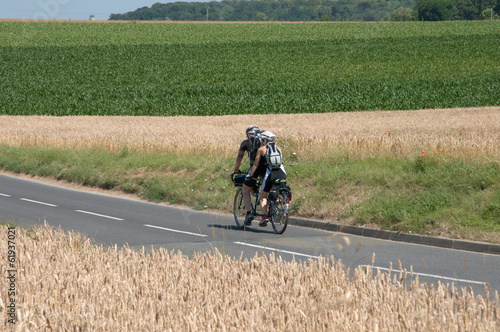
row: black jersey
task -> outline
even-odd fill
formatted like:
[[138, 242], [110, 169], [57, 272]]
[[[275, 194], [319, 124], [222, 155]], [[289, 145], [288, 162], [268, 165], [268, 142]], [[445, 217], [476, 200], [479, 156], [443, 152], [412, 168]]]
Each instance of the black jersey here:
[[240, 146], [240, 151], [247, 152], [250, 164], [251, 166], [254, 163], [257, 151], [260, 146], [260, 142], [256, 139], [253, 137], [243, 141]]

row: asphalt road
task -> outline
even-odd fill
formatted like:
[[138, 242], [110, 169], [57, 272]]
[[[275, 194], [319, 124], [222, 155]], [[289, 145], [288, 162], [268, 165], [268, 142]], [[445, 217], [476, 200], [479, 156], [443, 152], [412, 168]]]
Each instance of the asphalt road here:
[[255, 223], [244, 231], [236, 227], [232, 216], [184, 209], [89, 191], [76, 190], [61, 186], [4, 175], [0, 175], [0, 220], [13, 222], [22, 227], [47, 224], [69, 231], [76, 231], [91, 237], [97, 244], [125, 246], [148, 249], [162, 247], [171, 250], [180, 250], [188, 256], [196, 252], [213, 252], [216, 247], [220, 252], [235, 257], [250, 258], [258, 254], [281, 256], [283, 260], [307, 260], [333, 256], [336, 260], [341, 259], [345, 266], [352, 268], [362, 265], [372, 265], [372, 258], [375, 253], [374, 267], [385, 273], [392, 266], [393, 273], [399, 273], [399, 261], [403, 270], [413, 269], [413, 274], [419, 276], [419, 280], [430, 284], [443, 283], [453, 283], [458, 289], [471, 287], [476, 294], [483, 294], [483, 283], [487, 284], [491, 293], [500, 289], [500, 255], [486, 254], [363, 237], [289, 225], [283, 235], [274, 234], [270, 225], [263, 229]]

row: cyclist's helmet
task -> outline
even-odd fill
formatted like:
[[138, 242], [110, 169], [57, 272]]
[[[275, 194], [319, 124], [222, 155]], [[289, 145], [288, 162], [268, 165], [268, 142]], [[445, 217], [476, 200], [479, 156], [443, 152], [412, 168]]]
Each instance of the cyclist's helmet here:
[[259, 129], [259, 127], [255, 125], [253, 125], [251, 126], [246, 129], [246, 133], [247, 137], [249, 134], [252, 138]]
[[266, 139], [268, 143], [270, 142], [274, 142], [276, 138], [276, 135], [271, 132], [267, 131], [263, 131], [265, 132], [260, 133], [259, 137], [262, 143], [263, 138], [264, 139]]

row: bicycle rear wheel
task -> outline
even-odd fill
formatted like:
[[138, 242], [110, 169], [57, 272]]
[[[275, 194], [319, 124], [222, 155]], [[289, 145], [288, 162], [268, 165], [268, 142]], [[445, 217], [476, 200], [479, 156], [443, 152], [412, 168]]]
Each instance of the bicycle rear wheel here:
[[280, 193], [278, 197], [275, 201], [270, 201], [270, 219], [273, 229], [276, 234], [282, 234], [286, 230], [288, 222], [288, 210], [286, 200], [286, 194]]
[[244, 202], [243, 197], [243, 192], [241, 188], [239, 188], [236, 192], [234, 199], [234, 217], [236, 225], [240, 228], [244, 228], [244, 223], [246, 215], [246, 211]]

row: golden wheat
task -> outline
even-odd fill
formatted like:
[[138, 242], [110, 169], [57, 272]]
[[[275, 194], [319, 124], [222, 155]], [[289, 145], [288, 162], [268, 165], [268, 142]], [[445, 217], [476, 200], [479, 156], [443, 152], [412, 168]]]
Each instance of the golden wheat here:
[[246, 115], [207, 117], [189, 117], [185, 116], [171, 117], [100, 117], [82, 116], [60, 117], [36, 116], [0, 116], [0, 141], [11, 145], [63, 147], [77, 148], [102, 147], [108, 149], [119, 149], [124, 146], [150, 151], [163, 150], [223, 150], [233, 154], [244, 137], [244, 131], [250, 124], [257, 124], [262, 128], [273, 132], [296, 153], [311, 156], [322, 155], [321, 151], [326, 147], [342, 148], [361, 155], [385, 153], [402, 154], [415, 153], [415, 151], [435, 149], [465, 150], [497, 156], [500, 151], [500, 107], [485, 107], [479, 108], [407, 111], [386, 111], [314, 114]]
[[[67, 330], [100, 331], [374, 331], [498, 331], [500, 327], [500, 298], [497, 290], [491, 299], [486, 287], [484, 296], [474, 295], [472, 291], [442, 284], [428, 287], [406, 271], [393, 276], [366, 268], [357, 268], [351, 273], [333, 258], [296, 262], [285, 262], [273, 256], [256, 256], [250, 260], [235, 259], [223, 256], [216, 250], [212, 253], [197, 254], [191, 259], [181, 254], [159, 249], [136, 251], [126, 247], [121, 250], [94, 245], [89, 239], [74, 233], [65, 234], [46, 225], [30, 231], [16, 228], [16, 267], [18, 272], [16, 282], [17, 324], [2, 322], [2, 326], [13, 327], [18, 331]], [[5, 319], [9, 283], [0, 283], [0, 312]], [[0, 226], [0, 247], [7, 248], [7, 227]], [[1, 276], [7, 276], [7, 263], [0, 263]], [[401, 283], [408, 278], [414, 279], [409, 283]]]

